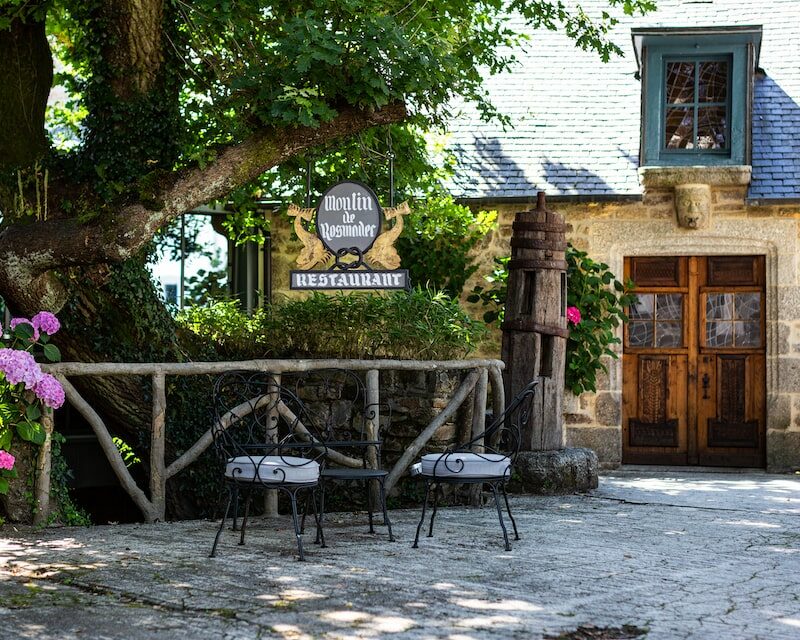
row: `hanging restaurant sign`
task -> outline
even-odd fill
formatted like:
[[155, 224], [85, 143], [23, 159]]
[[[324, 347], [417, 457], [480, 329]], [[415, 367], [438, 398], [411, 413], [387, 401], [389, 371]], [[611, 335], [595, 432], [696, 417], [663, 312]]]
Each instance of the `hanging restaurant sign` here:
[[[289, 204], [288, 214], [294, 218], [294, 230], [304, 245], [296, 261], [301, 270], [291, 270], [290, 275], [290, 288], [296, 290], [343, 289], [405, 289], [409, 287], [408, 270], [399, 269], [400, 259], [393, 245], [403, 228], [403, 217], [411, 212], [406, 202], [396, 207], [382, 209], [374, 192], [366, 185], [353, 181], [337, 183], [324, 193], [317, 208], [301, 208]], [[385, 231], [380, 231], [384, 216], [388, 222], [394, 220], [393, 226]], [[316, 233], [310, 232], [302, 222], [315, 223]], [[326, 270], [310, 270], [320, 264], [328, 266]], [[384, 269], [373, 269], [375, 265]]]

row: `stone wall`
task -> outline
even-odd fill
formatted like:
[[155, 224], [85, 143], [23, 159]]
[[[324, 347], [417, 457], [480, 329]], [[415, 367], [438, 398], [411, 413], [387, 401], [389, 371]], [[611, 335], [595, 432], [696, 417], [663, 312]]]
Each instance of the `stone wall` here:
[[[381, 371], [380, 376], [380, 436], [382, 440], [382, 468], [391, 469], [413, 441], [446, 406], [465, 377], [464, 372], [398, 371]], [[363, 427], [363, 405], [353, 406], [354, 384], [345, 382], [344, 376], [317, 377], [312, 373], [306, 377], [305, 386], [298, 387], [293, 376], [285, 376], [282, 382], [297, 392], [315, 416], [322, 421], [330, 418], [333, 425], [333, 440], [361, 439], [360, 431]], [[453, 417], [436, 431], [425, 447], [425, 452], [440, 451], [450, 445], [469, 440], [471, 436], [473, 397], [470, 393]], [[391, 493], [395, 506], [419, 505], [421, 484], [404, 476]], [[360, 486], [352, 486], [349, 491], [340, 489], [332, 498], [332, 508], [346, 509], [351, 503], [357, 503], [363, 498]], [[362, 451], [345, 451], [348, 455], [359, 456]]]
[[[572, 227], [567, 240], [596, 260], [606, 262], [618, 277], [622, 277], [624, 257], [642, 255], [715, 255], [762, 254], [766, 256], [767, 390], [767, 469], [773, 471], [784, 471], [800, 467], [800, 281], [798, 277], [800, 204], [758, 204], [745, 201], [749, 168], [737, 167], [728, 169], [643, 170], [641, 177], [646, 190], [643, 198], [604, 202], [577, 202], [548, 198], [550, 208], [562, 214]], [[621, 430], [622, 377], [621, 360], [604, 358], [609, 373], [599, 376], [596, 394], [586, 393], [577, 398], [567, 393], [564, 407], [568, 446], [594, 448], [604, 466], [619, 465], [622, 453]], [[483, 275], [492, 271], [494, 256], [510, 255], [509, 237], [515, 212], [532, 208], [535, 204], [494, 205], [490, 202], [481, 202], [480, 207], [498, 209], [499, 228], [481, 244], [478, 255], [481, 267], [464, 289], [468, 293], [475, 284], [484, 285]], [[674, 192], [676, 186], [688, 183], [710, 185], [709, 217], [697, 229], [678, 226]], [[484, 356], [499, 357], [499, 337], [499, 332], [484, 348]], [[479, 304], [472, 307], [479, 318], [482, 311]]]

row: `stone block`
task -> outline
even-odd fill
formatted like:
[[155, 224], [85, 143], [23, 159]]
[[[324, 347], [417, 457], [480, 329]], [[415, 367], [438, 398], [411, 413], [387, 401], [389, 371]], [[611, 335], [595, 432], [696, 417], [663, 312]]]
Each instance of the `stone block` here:
[[595, 407], [595, 416], [598, 424], [606, 426], [616, 426], [621, 424], [621, 394], [618, 392], [601, 392], [596, 394]]
[[565, 424], [574, 425], [591, 425], [593, 422], [593, 417], [589, 415], [580, 413], [564, 413], [564, 420]]
[[600, 360], [602, 364], [606, 367], [607, 371], [598, 370], [596, 378], [596, 387], [599, 391], [608, 390], [614, 391], [621, 388], [620, 372], [621, 368], [621, 364], [620, 360], [607, 356], [603, 356]]
[[683, 184], [702, 184], [715, 185], [720, 187], [745, 186], [749, 185], [751, 178], [751, 166], [747, 165], [739, 166], [709, 166], [642, 167], [638, 170], [641, 183], [647, 191], [656, 188], [661, 189], [668, 188]]
[[746, 195], [746, 191], [740, 187], [735, 187], [731, 188], [722, 188], [714, 189], [712, 195], [714, 204], [738, 205], [740, 208], [744, 208], [744, 200]]
[[773, 394], [770, 398], [767, 404], [767, 429], [786, 429], [792, 421], [792, 409], [791, 396], [787, 394]]
[[580, 448], [568, 448], [559, 450], [531, 452], [527, 451], [519, 453], [513, 469], [512, 479], [509, 489], [514, 492], [551, 495], [586, 491], [597, 488], [599, 463], [597, 456], [592, 450]]
[[777, 353], [781, 355], [789, 354], [792, 350], [790, 346], [791, 326], [790, 324], [783, 322], [775, 323], [777, 330]]
[[571, 427], [567, 426], [566, 431], [566, 441], [568, 447], [590, 448], [596, 453], [601, 464], [606, 465], [617, 465], [621, 464], [622, 442], [621, 427]]
[[[784, 424], [789, 428], [800, 431], [800, 394], [791, 395], [791, 418]], [[773, 427], [768, 421], [768, 428]]]
[[566, 389], [563, 398], [563, 409], [565, 413], [578, 413], [580, 409], [579, 397]]
[[776, 288], [778, 311], [778, 318], [785, 321], [792, 320], [800, 317], [800, 287], [794, 286], [778, 286]]
[[780, 357], [777, 362], [778, 370], [778, 392], [787, 393], [794, 393], [800, 390], [800, 358], [794, 357]]
[[767, 464], [767, 471], [774, 473], [785, 473], [800, 470], [800, 431], [788, 430], [768, 430], [766, 436]]

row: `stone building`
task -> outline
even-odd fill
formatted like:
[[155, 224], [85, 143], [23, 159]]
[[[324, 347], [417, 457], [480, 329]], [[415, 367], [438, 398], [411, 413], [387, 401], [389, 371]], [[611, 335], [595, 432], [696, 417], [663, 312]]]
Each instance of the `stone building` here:
[[[480, 253], [488, 271], [495, 255], [508, 255], [513, 213], [530, 208], [539, 190], [547, 192], [549, 207], [562, 213], [572, 228], [568, 240], [619, 275], [634, 278], [640, 298], [621, 337], [620, 359], [609, 359], [596, 393], [566, 399], [567, 446], [594, 448], [604, 464], [634, 463], [761, 467], [778, 472], [800, 467], [800, 283], [798, 279], [800, 204], [800, 3], [795, 0], [657, 0], [658, 11], [621, 22], [610, 35], [625, 53], [604, 64], [595, 53], [581, 51], [562, 33], [536, 31], [513, 73], [488, 80], [488, 91], [499, 110], [511, 117], [513, 128], [483, 122], [467, 107], [452, 128], [451, 143], [460, 163], [452, 190], [463, 203], [499, 210], [500, 226]], [[605, 0], [582, 1], [586, 11], [599, 13]], [[478, 273], [466, 289], [481, 281]]]

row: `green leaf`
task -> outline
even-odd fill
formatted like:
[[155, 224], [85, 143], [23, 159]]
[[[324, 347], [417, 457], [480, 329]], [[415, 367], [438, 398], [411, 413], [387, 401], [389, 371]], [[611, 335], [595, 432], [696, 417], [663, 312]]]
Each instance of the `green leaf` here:
[[61, 354], [59, 348], [52, 344], [44, 344], [44, 356], [51, 362], [60, 362], [61, 358]]
[[2, 495], [7, 494], [9, 489], [9, 485], [8, 481], [4, 478], [0, 477], [0, 495]]
[[40, 423], [33, 422], [29, 423], [31, 427], [31, 436], [30, 441], [35, 444], [40, 446], [44, 444], [46, 438], [46, 434], [44, 428]]
[[16, 426], [17, 433], [22, 440], [29, 441], [33, 441], [34, 434], [30, 423], [24, 422], [19, 422]]
[[29, 341], [33, 338], [34, 334], [34, 329], [32, 325], [27, 323], [20, 323], [14, 328], [13, 333], [14, 337], [24, 341]]
[[32, 404], [27, 407], [25, 412], [26, 418], [31, 421], [35, 421], [41, 417], [41, 410], [37, 404]]
[[12, 433], [11, 429], [7, 428], [0, 428], [0, 448], [7, 451], [11, 448]]

